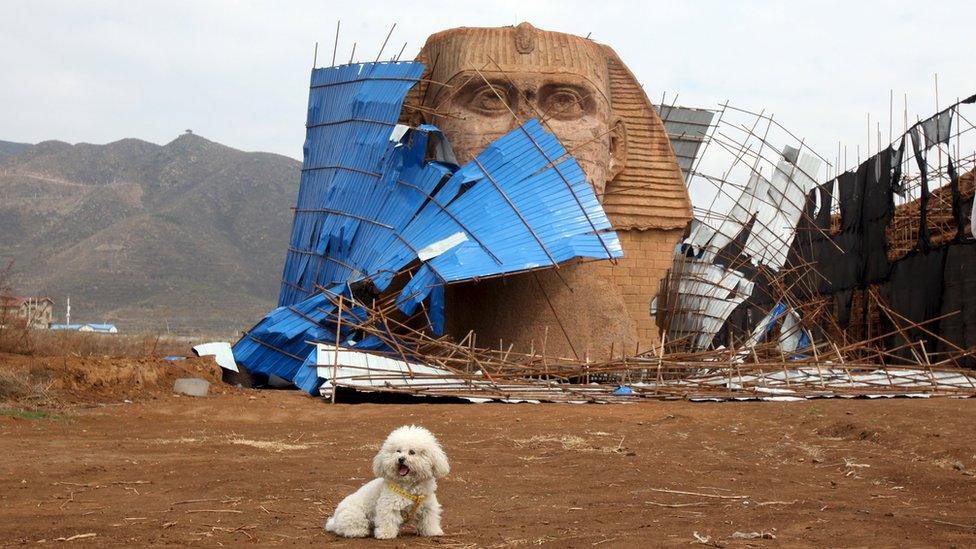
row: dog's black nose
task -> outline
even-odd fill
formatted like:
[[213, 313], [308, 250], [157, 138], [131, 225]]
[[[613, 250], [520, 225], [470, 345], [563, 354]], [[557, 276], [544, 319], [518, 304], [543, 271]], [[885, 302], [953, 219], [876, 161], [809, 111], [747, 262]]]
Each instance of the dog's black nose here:
[[404, 464], [406, 458], [404, 457], [399, 457], [398, 460], [399, 464]]

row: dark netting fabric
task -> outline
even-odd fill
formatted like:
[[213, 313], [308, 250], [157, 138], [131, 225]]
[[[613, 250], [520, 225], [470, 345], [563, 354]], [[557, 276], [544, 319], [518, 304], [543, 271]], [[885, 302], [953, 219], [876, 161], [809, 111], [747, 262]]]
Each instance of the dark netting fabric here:
[[[946, 246], [924, 252], [914, 252], [895, 262], [885, 292], [887, 301], [891, 308], [903, 318], [885, 319], [886, 331], [890, 332], [902, 328], [911, 341], [923, 341], [927, 350], [931, 352], [936, 350], [935, 340], [926, 331], [938, 334], [940, 329], [938, 321], [923, 324], [924, 330], [916, 328], [905, 328], [911, 323], [918, 324], [938, 317], [942, 309], [943, 297], [943, 283], [947, 252]], [[905, 337], [899, 334], [888, 337], [887, 346], [892, 349], [906, 344]], [[914, 361], [915, 357], [909, 352], [897, 353], [909, 360]]]
[[[940, 316], [944, 317], [939, 322], [939, 336], [951, 343], [939, 342], [938, 347], [939, 352], [951, 352], [976, 346], [976, 290], [976, 247], [972, 243], [949, 245], [945, 263]], [[976, 362], [970, 357], [964, 365], [970, 367], [976, 366]]]
[[890, 268], [887, 255], [888, 249], [886, 229], [894, 214], [894, 202], [891, 190], [892, 182], [891, 160], [894, 153], [893, 149], [889, 147], [874, 157], [874, 161], [866, 162], [871, 167], [865, 171], [865, 183], [862, 210], [862, 227], [863, 273], [860, 283], [867, 284], [882, 282], [887, 279]]

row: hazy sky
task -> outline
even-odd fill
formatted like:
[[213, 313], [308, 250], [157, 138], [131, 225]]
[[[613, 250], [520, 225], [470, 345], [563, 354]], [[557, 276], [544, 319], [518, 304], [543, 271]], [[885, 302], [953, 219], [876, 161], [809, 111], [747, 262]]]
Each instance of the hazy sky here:
[[774, 112], [777, 119], [827, 156], [835, 155], [838, 139], [853, 146], [867, 141], [867, 112], [887, 130], [889, 90], [895, 91], [896, 131], [900, 128], [903, 94], [907, 92], [909, 113], [923, 116], [935, 110], [934, 73], [938, 73], [941, 104], [976, 91], [976, 4], [973, 0], [926, 2], [678, 2], [494, 0], [469, 4], [456, 1], [259, 2], [201, 1], [0, 1], [0, 140], [36, 142], [49, 139], [100, 144], [131, 136], [165, 144], [189, 127], [201, 135], [240, 149], [270, 151], [301, 158], [307, 89], [314, 44], [319, 41], [319, 64], [330, 64], [336, 20], [342, 20], [337, 59], [347, 61], [355, 40], [358, 60], [373, 60], [392, 23], [398, 24], [383, 57], [389, 58], [407, 41], [404, 58], [412, 58], [431, 32], [457, 26], [501, 26], [526, 20], [538, 27], [591, 37], [614, 47], [656, 102], [664, 92], [687, 106], [714, 107], [728, 99], [735, 105]]

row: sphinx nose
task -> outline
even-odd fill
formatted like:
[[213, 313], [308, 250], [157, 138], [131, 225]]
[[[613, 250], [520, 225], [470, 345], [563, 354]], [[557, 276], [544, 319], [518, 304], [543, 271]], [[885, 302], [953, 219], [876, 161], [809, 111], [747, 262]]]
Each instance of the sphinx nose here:
[[401, 456], [398, 459], [399, 464], [404, 464], [406, 458]]
[[539, 113], [534, 104], [522, 97], [515, 111], [520, 120], [524, 122], [532, 118], [540, 118], [542, 113]]

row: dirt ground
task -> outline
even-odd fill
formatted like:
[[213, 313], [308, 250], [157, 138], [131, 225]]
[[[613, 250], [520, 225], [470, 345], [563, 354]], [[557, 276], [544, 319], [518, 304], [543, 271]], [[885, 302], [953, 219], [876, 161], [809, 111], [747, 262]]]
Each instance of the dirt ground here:
[[[177, 397], [164, 390], [121, 391], [131, 403], [102, 395], [31, 414], [8, 406], [0, 411], [0, 545], [70, 542], [74, 545], [125, 546], [169, 545], [408, 546], [459, 547], [537, 545], [564, 547], [686, 546], [702, 542], [717, 547], [828, 546], [974, 546], [976, 536], [976, 400], [826, 400], [792, 403], [720, 403], [650, 402], [633, 405], [380, 404], [332, 404], [292, 391], [255, 391], [223, 387], [214, 397]], [[444, 538], [420, 538], [407, 531], [396, 541], [343, 540], [321, 530], [323, 522], [339, 500], [367, 480], [372, 454], [390, 429], [408, 423], [422, 424], [438, 434], [452, 461], [453, 471], [441, 484], [438, 496], [444, 506]], [[735, 532], [772, 536], [739, 540]]]

